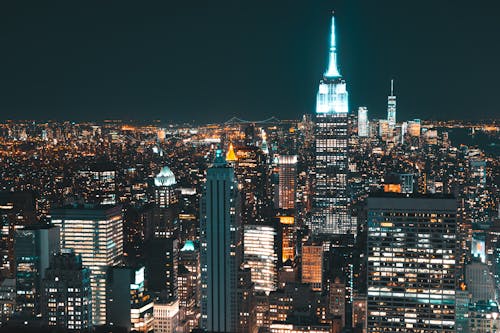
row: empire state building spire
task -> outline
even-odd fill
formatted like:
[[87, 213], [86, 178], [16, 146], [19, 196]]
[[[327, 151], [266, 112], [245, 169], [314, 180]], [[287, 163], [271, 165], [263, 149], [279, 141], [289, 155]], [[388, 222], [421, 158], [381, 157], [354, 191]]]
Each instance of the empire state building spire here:
[[336, 78], [341, 77], [341, 75], [338, 69], [337, 62], [336, 42], [335, 29], [335, 18], [332, 10], [331, 27], [331, 35], [330, 42], [329, 57], [329, 61], [327, 71], [323, 74], [327, 78]]

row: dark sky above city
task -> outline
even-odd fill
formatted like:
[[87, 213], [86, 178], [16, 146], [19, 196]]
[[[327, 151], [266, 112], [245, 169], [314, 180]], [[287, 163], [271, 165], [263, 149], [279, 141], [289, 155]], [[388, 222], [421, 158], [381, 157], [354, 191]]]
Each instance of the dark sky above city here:
[[330, 11], [334, 8], [336, 15], [340, 70], [348, 84], [351, 112], [361, 105], [369, 106], [370, 117], [385, 117], [390, 78], [394, 78], [398, 103], [398, 120], [417, 118], [428, 119], [468, 119], [499, 118], [500, 32], [500, 1], [490, 0], [473, 2], [437, 0], [412, 1], [390, 0], [251, 0], [177, 1], [1, 1], [0, 6], [0, 119], [46, 119], [99, 120], [109, 118], [208, 122], [223, 121], [235, 116], [251, 120], [264, 119], [274, 115], [281, 119], [292, 119], [313, 111], [318, 82], [326, 66], [329, 37]]

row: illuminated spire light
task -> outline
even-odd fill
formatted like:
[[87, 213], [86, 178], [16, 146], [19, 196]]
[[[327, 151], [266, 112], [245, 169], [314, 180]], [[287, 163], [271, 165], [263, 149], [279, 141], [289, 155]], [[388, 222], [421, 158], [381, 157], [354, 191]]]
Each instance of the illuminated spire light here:
[[237, 159], [236, 155], [234, 151], [234, 148], [232, 143], [230, 143], [229, 146], [228, 151], [226, 155], [226, 161], [230, 162], [234, 162], [238, 160]]
[[337, 62], [336, 44], [335, 27], [335, 19], [333, 15], [333, 11], [332, 10], [331, 27], [331, 37], [330, 41], [329, 60], [328, 68], [324, 75], [327, 78], [334, 78], [341, 77], [341, 75], [338, 69]]

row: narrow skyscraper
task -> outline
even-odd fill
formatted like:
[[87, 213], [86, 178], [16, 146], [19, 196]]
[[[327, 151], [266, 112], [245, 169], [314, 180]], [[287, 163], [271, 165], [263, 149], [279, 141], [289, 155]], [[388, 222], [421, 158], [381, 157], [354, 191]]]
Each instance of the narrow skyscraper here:
[[227, 332], [236, 332], [238, 325], [237, 275], [241, 260], [241, 232], [240, 219], [241, 215], [240, 204], [237, 182], [233, 169], [225, 160], [222, 150], [218, 149], [213, 165], [208, 169], [206, 183], [202, 199], [200, 215], [201, 223], [201, 260], [202, 282], [202, 327], [208, 331]]
[[368, 137], [369, 135], [369, 130], [368, 113], [368, 109], [365, 107], [359, 107], [358, 110], [358, 136], [361, 137]]
[[331, 28], [331, 36], [328, 68], [320, 82], [317, 98], [316, 111], [315, 144], [315, 169], [316, 173], [315, 188], [313, 199], [313, 214], [311, 226], [314, 234], [344, 234], [352, 232], [354, 228], [351, 222], [349, 211], [349, 198], [347, 190], [348, 156], [348, 93], [345, 80], [341, 76], [337, 66], [337, 60], [335, 30], [335, 21], [332, 15]]
[[396, 97], [394, 94], [394, 81], [395, 80], [391, 79], [391, 93], [389, 97], [388, 95], [387, 114], [387, 118], [389, 129], [389, 134], [392, 138], [396, 123]]

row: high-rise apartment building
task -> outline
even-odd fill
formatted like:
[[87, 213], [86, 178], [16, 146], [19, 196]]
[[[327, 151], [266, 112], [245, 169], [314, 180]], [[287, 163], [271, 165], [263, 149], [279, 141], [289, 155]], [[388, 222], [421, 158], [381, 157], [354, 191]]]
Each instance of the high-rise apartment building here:
[[200, 210], [202, 294], [202, 327], [208, 331], [231, 332], [236, 332], [238, 325], [237, 275], [241, 262], [241, 242], [240, 203], [237, 182], [233, 168], [227, 164], [222, 151], [218, 148], [213, 165], [207, 171], [206, 183], [202, 197]]
[[42, 282], [42, 317], [44, 321], [48, 326], [62, 329], [68, 332], [90, 332], [92, 325], [92, 295], [90, 281], [90, 272], [88, 268], [83, 267], [81, 256], [74, 253], [73, 250], [64, 250], [60, 253], [52, 256], [50, 265], [46, 272], [45, 277]]
[[348, 159], [348, 93], [345, 81], [338, 70], [334, 19], [332, 15], [331, 26], [331, 33], [329, 63], [328, 67], [319, 85], [316, 107], [315, 147], [315, 169], [316, 175], [313, 202], [313, 214], [311, 225], [314, 234], [346, 234], [354, 231], [350, 216], [349, 207], [350, 200], [347, 189]]
[[62, 208], [56, 209], [51, 212], [53, 224], [60, 228], [61, 249], [73, 249], [75, 253], [81, 255], [83, 266], [90, 268], [90, 274], [92, 294], [92, 318], [95, 325], [105, 324], [106, 318], [106, 275], [108, 267], [117, 265], [121, 263], [123, 252], [123, 224], [121, 206], [115, 206], [71, 205]]
[[358, 110], [358, 136], [361, 137], [368, 137], [369, 135], [369, 128], [368, 111], [367, 107], [359, 107]]
[[367, 313], [368, 332], [393, 332], [397, 331], [416, 332], [455, 332], [455, 296], [457, 269], [456, 241], [457, 221], [457, 204], [455, 198], [439, 196], [421, 196], [409, 197], [405, 194], [386, 193], [368, 198], [368, 208]]

